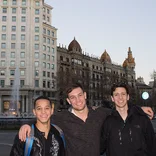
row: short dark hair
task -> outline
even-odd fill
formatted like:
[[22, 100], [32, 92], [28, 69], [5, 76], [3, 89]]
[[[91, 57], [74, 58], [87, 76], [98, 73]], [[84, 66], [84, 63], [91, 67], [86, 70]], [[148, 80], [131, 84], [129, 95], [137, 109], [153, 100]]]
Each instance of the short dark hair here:
[[83, 86], [78, 82], [74, 83], [69, 83], [67, 88], [66, 91], [66, 95], [68, 98], [68, 95], [71, 91], [72, 92], [73, 89], [77, 88], [81, 88], [83, 92], [85, 92]]
[[49, 101], [51, 108], [52, 106], [51, 100], [47, 97], [45, 96], [40, 96], [38, 97], [34, 100], [34, 109], [36, 105], [36, 103], [37, 101], [43, 99], [41, 100], [45, 100]]
[[123, 82], [119, 82], [121, 83], [116, 83], [112, 85], [111, 90], [111, 96], [113, 96], [113, 92], [117, 89], [116, 88], [120, 87], [125, 88], [125, 89], [128, 95], [129, 93], [129, 88], [127, 84]]

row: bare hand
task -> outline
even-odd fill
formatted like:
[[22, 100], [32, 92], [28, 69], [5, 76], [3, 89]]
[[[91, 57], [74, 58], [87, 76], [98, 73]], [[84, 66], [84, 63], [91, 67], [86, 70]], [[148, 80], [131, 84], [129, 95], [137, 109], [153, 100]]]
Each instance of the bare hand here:
[[25, 141], [27, 136], [30, 136], [31, 127], [28, 125], [26, 124], [22, 126], [19, 131], [19, 138], [21, 141]]
[[150, 119], [152, 119], [154, 115], [153, 109], [152, 111], [151, 107], [147, 107], [143, 106], [144, 107], [141, 107], [143, 111], [147, 114]]

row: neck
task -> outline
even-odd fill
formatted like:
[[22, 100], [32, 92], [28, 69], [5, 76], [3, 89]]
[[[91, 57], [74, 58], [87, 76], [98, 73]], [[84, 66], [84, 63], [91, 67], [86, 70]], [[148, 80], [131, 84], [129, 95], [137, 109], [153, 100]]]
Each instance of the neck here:
[[78, 117], [85, 122], [88, 116], [88, 107], [86, 106], [83, 110], [79, 111], [79, 110], [72, 109], [72, 113], [76, 116]]
[[50, 121], [49, 121], [46, 123], [42, 123], [38, 121], [37, 120], [36, 126], [39, 130], [40, 131], [45, 133], [45, 136], [43, 137], [47, 138], [51, 125], [50, 126]]
[[128, 109], [128, 105], [126, 105], [126, 106], [122, 108], [116, 107], [116, 109], [119, 113], [123, 120], [127, 120], [126, 119], [128, 115], [128, 111], [127, 113]]

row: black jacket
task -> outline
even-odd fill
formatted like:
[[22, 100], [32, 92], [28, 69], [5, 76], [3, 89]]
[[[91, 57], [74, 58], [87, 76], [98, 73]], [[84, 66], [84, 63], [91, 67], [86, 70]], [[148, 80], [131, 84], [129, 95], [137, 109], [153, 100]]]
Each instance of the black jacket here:
[[99, 156], [100, 154], [100, 135], [101, 129], [103, 122], [108, 114], [110, 114], [110, 110], [103, 108], [99, 108], [95, 110], [94, 110], [91, 108], [89, 108], [89, 113], [85, 123], [84, 121], [80, 119], [69, 111], [65, 111], [59, 112], [55, 115], [52, 116], [52, 122], [56, 124], [63, 130], [65, 137], [66, 144], [67, 156]]
[[[34, 139], [33, 144], [30, 155], [33, 156], [65, 156], [65, 150], [62, 138], [60, 137], [60, 133], [58, 131], [55, 127], [51, 125], [51, 128], [49, 133], [47, 139], [44, 137], [44, 133], [39, 131], [34, 124]], [[10, 156], [24, 156], [24, 154], [25, 142], [21, 142], [19, 139], [18, 135], [16, 135], [13, 146], [10, 153]]]
[[105, 150], [106, 149], [107, 156], [156, 156], [156, 140], [153, 127], [150, 120], [146, 115], [140, 108], [135, 106], [131, 106], [128, 110], [128, 116], [125, 121], [124, 121], [116, 110], [112, 111], [112, 115], [108, 116], [103, 125], [102, 131], [101, 144], [101, 150]]

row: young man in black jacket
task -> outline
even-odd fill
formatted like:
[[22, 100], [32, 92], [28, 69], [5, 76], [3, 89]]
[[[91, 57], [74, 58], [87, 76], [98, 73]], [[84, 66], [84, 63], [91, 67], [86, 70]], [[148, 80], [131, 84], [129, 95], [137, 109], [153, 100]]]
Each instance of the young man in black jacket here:
[[[34, 140], [30, 143], [29, 143], [27, 149], [26, 146], [25, 148], [26, 144], [25, 142], [21, 142], [17, 135], [15, 138], [13, 146], [11, 150], [10, 156], [23, 156], [27, 155], [36, 156], [65, 156], [65, 151], [63, 139], [60, 135], [60, 134], [57, 128], [56, 127], [51, 125], [50, 120], [51, 116], [53, 113], [53, 108], [50, 99], [46, 97], [41, 96], [34, 100], [34, 107], [33, 112], [36, 117], [36, 122], [32, 127], [34, 131], [34, 133], [31, 139]], [[29, 151], [30, 149], [30, 153], [28, 153]], [[23, 154], [26, 153], [28, 154]]]
[[106, 155], [109, 156], [122, 156], [120, 155], [127, 156], [156, 156], [156, 140], [153, 127], [150, 120], [147, 116], [142, 110], [137, 107], [133, 105], [132, 106], [128, 105], [129, 95], [129, 90], [127, 85], [122, 83], [121, 83], [113, 85], [111, 91], [111, 98], [115, 105], [115, 109], [112, 112], [106, 119], [102, 128], [101, 147], [101, 149], [106, 150]]
[[[67, 156], [99, 156], [100, 154], [100, 143], [101, 127], [106, 117], [110, 114], [110, 110], [105, 108], [100, 107], [95, 110], [94, 111], [91, 107], [87, 106], [86, 102], [87, 96], [81, 84], [77, 83], [73, 83], [75, 84], [69, 84], [69, 85], [66, 91], [68, 104], [69, 103], [71, 105], [70, 109], [65, 111], [59, 112], [53, 115], [52, 118], [52, 123], [54, 123], [58, 125], [63, 131], [65, 136]], [[23, 125], [20, 131], [20, 139], [25, 140], [26, 135], [25, 131], [28, 130], [28, 133], [30, 133], [30, 126], [26, 125]]]

